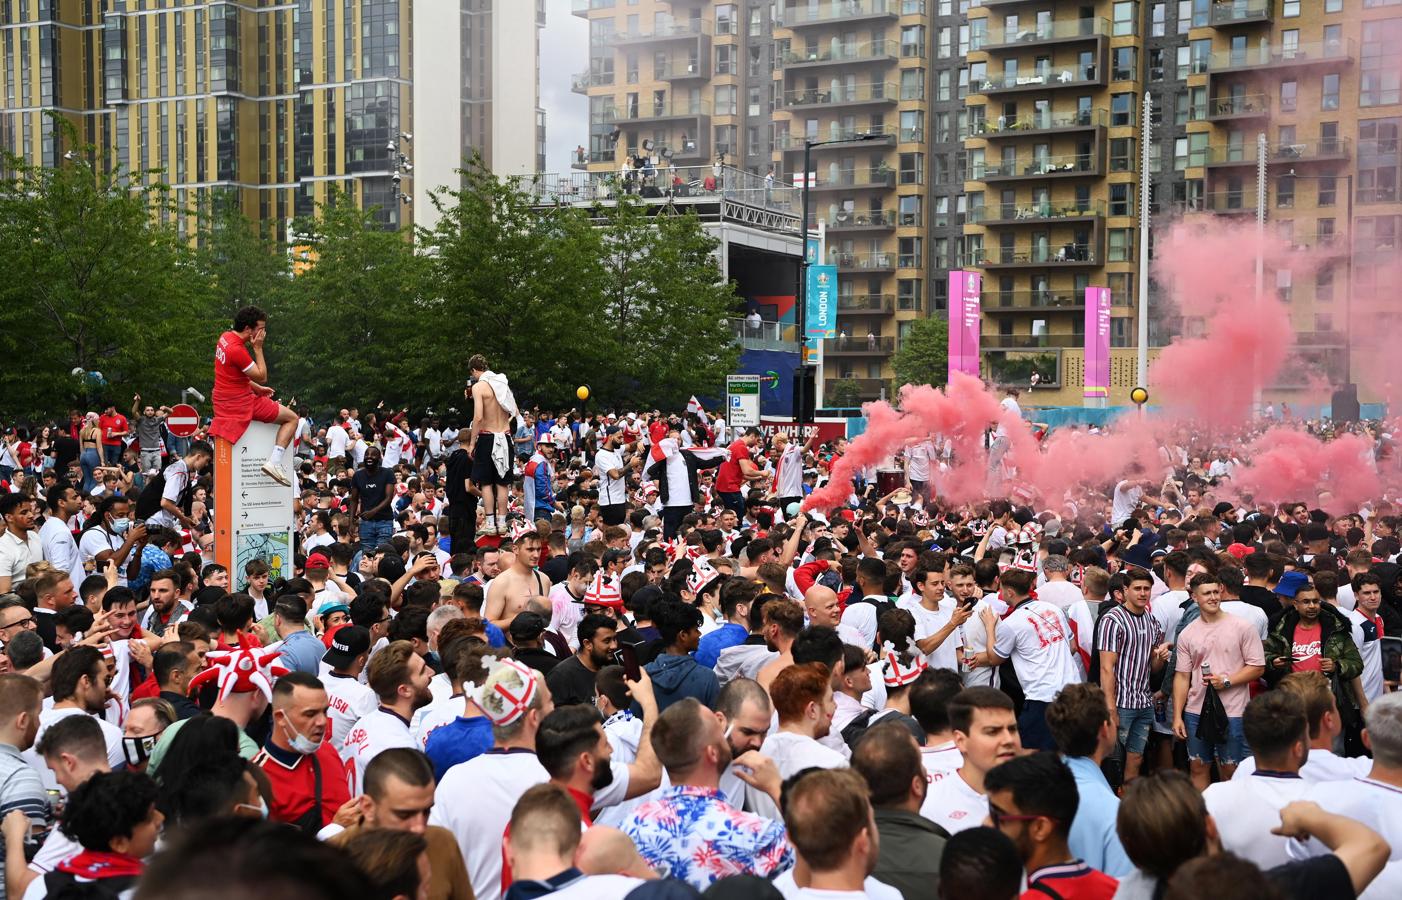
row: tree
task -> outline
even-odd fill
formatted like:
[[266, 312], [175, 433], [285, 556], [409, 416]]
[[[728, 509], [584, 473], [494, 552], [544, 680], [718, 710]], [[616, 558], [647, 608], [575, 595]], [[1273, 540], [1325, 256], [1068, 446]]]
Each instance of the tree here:
[[829, 382], [829, 387], [826, 388], [824, 398], [824, 407], [831, 409], [853, 409], [861, 406], [861, 388], [854, 379], [843, 379], [839, 378]]
[[948, 381], [948, 321], [941, 316], [914, 320], [910, 328], [901, 339], [899, 348], [892, 358], [896, 388], [909, 384], [927, 384], [940, 387]]
[[[182, 388], [198, 376], [209, 379], [213, 345], [221, 324], [192, 248], [172, 222], [189, 213], [174, 206], [170, 190], [154, 172], [128, 172], [90, 148], [79, 146], [73, 126], [55, 115], [62, 145], [76, 148], [55, 169], [32, 165], [6, 153], [0, 193], [0, 349], [11, 375], [0, 397], [0, 417], [49, 417], [68, 403], [92, 405], [106, 399], [123, 406], [133, 391], [152, 397]], [[100, 372], [111, 389], [104, 391], [82, 373]]]
[[291, 275], [289, 261], [283, 249], [243, 214], [236, 202], [237, 195], [216, 195], [213, 200], [213, 211], [205, 223], [200, 259], [201, 268], [207, 273], [219, 310], [231, 320], [238, 309], [251, 305], [265, 307], [276, 306], [279, 299], [288, 288]]
[[295, 223], [296, 232], [305, 235], [315, 260], [310, 267], [292, 280], [272, 310], [269, 342], [272, 380], [282, 398], [296, 397], [316, 410], [357, 403], [366, 406], [382, 400], [393, 406], [429, 404], [436, 394], [432, 379], [446, 385], [449, 374], [435, 367], [429, 337], [441, 321], [438, 308], [425, 297], [426, 261], [416, 254], [405, 232], [387, 231], [376, 221], [374, 209], [364, 211], [342, 194], [333, 194], [312, 220]]

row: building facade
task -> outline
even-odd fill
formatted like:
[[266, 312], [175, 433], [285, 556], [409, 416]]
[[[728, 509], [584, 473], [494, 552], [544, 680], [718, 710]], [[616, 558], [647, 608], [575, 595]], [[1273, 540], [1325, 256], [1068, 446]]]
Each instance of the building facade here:
[[[312, 213], [334, 188], [377, 210], [388, 228], [410, 223], [420, 182], [442, 176], [444, 185], [465, 154], [477, 148], [489, 162], [505, 155], [517, 171], [543, 163], [543, 114], [538, 111], [535, 32], [543, 20], [543, 3], [493, 0], [0, 0], [0, 26], [4, 66], [0, 73], [0, 146], [34, 162], [57, 166], [67, 151], [49, 114], [58, 113], [74, 124], [79, 139], [135, 173], [159, 170], [180, 203], [197, 208], [218, 194], [235, 199], [246, 215], [273, 224], [279, 234], [289, 218]], [[456, 38], [456, 56], [414, 53], [415, 16], [432, 20]], [[415, 151], [416, 116], [452, 134], [425, 153]], [[491, 66], [505, 55], [492, 41], [497, 28], [521, 71], [497, 81]], [[457, 87], [417, 98], [415, 79]], [[494, 83], [511, 92], [507, 103], [491, 103]], [[493, 17], [493, 3], [511, 12]]]

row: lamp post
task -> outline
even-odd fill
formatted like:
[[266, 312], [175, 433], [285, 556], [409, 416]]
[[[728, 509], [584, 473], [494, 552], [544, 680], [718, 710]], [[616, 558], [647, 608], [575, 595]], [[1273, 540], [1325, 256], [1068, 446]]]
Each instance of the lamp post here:
[[[1257, 201], [1256, 224], [1255, 288], [1254, 305], [1255, 313], [1259, 317], [1263, 309], [1264, 286], [1264, 246], [1266, 203], [1267, 157], [1267, 141], [1265, 133], [1260, 132], [1257, 139]], [[1260, 382], [1260, 360], [1258, 352], [1253, 362], [1253, 382], [1254, 386], [1252, 412], [1253, 419], [1260, 418], [1263, 408], [1263, 387]]]
[[795, 423], [801, 425], [801, 414], [804, 408], [806, 381], [805, 376], [806, 358], [806, 307], [810, 205], [810, 190], [813, 178], [811, 171], [811, 153], [813, 149], [825, 146], [883, 139], [885, 135], [881, 132], [865, 132], [845, 139], [820, 141], [812, 141], [805, 136], [804, 145], [801, 198], [801, 254], [798, 276], [797, 328], [800, 346], [799, 376], [796, 380], [794, 398]]

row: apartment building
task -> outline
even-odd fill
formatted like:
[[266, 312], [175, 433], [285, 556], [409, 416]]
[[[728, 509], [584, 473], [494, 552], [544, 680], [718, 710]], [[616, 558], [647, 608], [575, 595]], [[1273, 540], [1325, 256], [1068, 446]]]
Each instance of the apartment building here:
[[[0, 0], [0, 35], [4, 52], [0, 78], [0, 147], [44, 165], [59, 165], [66, 151], [48, 114], [56, 112], [74, 124], [80, 141], [101, 148], [110, 159], [134, 171], [161, 170], [177, 201], [192, 207], [206, 204], [215, 193], [236, 197], [245, 214], [281, 229], [291, 216], [310, 214], [334, 187], [378, 211], [386, 227], [410, 223], [415, 208], [428, 209], [426, 189], [448, 181], [466, 152], [508, 157], [514, 170], [543, 165], [543, 113], [539, 112], [535, 31], [543, 22], [543, 0], [219, 0]], [[436, 42], [414, 54], [415, 15], [434, 21]], [[428, 134], [428, 149], [415, 144], [416, 132]], [[507, 94], [493, 105], [492, 86]], [[416, 94], [416, 80], [435, 89]], [[415, 128], [416, 111], [425, 127]]]

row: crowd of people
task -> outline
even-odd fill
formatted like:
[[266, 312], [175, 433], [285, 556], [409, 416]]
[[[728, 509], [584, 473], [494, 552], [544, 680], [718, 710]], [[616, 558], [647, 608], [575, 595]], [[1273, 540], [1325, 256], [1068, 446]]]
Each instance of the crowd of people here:
[[942, 465], [939, 439], [906, 448], [904, 483], [879, 490], [875, 471], [837, 508], [802, 509], [846, 449], [845, 440], [731, 429], [707, 413], [522, 411], [503, 376], [474, 356], [463, 422], [346, 407], [319, 424], [296, 416], [287, 451], [296, 455], [296, 558], [284, 574], [258, 559], [233, 572], [216, 563], [209, 533], [212, 445], [200, 434], [173, 453], [160, 431], [122, 425], [111, 460], [138, 453], [116, 485], [89, 484], [79, 454], [13, 468], [0, 495], [0, 793], [5, 896], [401, 898], [975, 898], [1402, 897], [1402, 703], [1382, 645], [1402, 629], [1399, 511], [1382, 497], [1346, 515], [1300, 503], [1244, 505], [1217, 489], [1229, 479], [1211, 446], [1174, 448], [1163, 474], [1086, 487], [1073, 504], [1038, 510], [1005, 497], [954, 506], [930, 495], [929, 465]]

